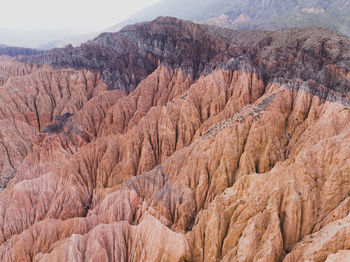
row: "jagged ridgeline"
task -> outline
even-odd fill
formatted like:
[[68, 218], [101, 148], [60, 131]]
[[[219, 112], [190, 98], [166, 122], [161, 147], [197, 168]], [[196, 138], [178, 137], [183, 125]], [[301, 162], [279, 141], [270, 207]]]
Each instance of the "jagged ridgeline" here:
[[161, 17], [153, 21], [128, 26], [117, 33], [105, 33], [77, 48], [70, 46], [36, 54], [24, 54], [14, 57], [0, 56], [0, 179], [2, 190], [0, 194], [0, 261], [318, 261], [345, 261], [349, 257], [350, 207], [349, 173], [350, 169], [350, 40], [339, 34], [320, 27], [276, 31], [240, 31], [193, 23], [169, 17]]

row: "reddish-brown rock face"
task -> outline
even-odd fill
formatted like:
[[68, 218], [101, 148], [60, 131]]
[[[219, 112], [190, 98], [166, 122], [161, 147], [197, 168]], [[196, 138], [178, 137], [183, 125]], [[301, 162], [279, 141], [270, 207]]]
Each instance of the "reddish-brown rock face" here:
[[274, 32], [239, 32], [204, 26], [169, 18], [160, 18], [153, 22], [127, 27], [119, 33], [104, 34], [76, 49], [67, 48], [19, 58], [0, 57], [0, 170], [2, 191], [0, 195], [0, 261], [346, 261], [349, 256], [350, 204], [350, 77], [350, 41], [320, 28]]

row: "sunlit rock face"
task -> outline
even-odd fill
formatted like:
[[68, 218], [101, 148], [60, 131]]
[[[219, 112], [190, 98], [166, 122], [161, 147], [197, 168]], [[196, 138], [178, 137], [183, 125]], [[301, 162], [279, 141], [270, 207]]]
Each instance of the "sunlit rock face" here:
[[77, 48], [68, 47], [34, 55], [12, 58], [0, 57], [0, 174], [2, 191], [0, 195], [0, 261], [347, 261], [349, 248], [350, 210], [350, 41], [322, 28], [296, 29], [278, 32], [236, 31], [191, 23], [173, 18], [159, 18], [152, 22], [129, 26], [117, 33], [106, 33]]

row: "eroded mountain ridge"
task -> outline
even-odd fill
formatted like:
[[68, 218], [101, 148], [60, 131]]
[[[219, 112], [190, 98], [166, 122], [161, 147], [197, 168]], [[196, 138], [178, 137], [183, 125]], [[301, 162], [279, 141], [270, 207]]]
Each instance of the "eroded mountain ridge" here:
[[322, 28], [294, 29], [276, 32], [252, 31], [236, 31], [192, 23], [168, 17], [146, 23], [129, 26], [117, 33], [105, 33], [77, 48], [70, 47], [18, 58], [1, 57], [0, 66], [0, 168], [3, 190], [0, 194], [0, 257], [2, 261], [83, 261], [91, 259], [98, 261], [283, 261], [345, 261], [348, 254], [349, 203], [350, 143], [349, 128], [350, 40]]

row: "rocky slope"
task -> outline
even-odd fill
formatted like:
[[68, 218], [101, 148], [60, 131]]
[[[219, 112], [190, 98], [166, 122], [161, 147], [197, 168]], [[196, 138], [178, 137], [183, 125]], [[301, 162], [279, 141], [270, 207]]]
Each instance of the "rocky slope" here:
[[336, 34], [321, 28], [296, 29], [277, 32], [251, 31], [236, 31], [191, 23], [173, 18], [159, 18], [153, 22], [128, 26], [118, 33], [107, 33], [77, 48], [68, 47], [18, 59], [2, 57], [0, 63], [1, 80], [0, 93], [0, 168], [3, 190], [0, 194], [0, 261], [346, 261], [349, 255], [350, 165], [350, 41]]

